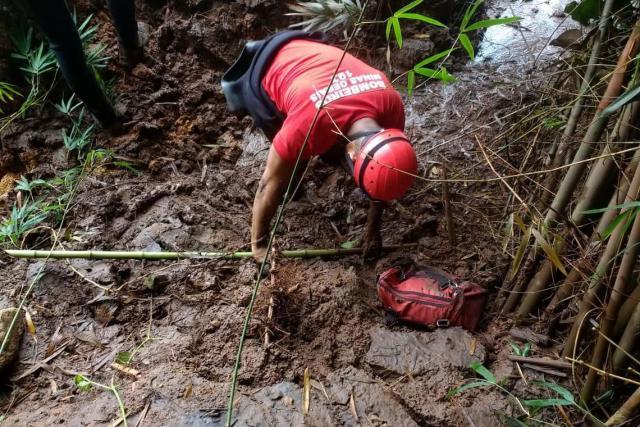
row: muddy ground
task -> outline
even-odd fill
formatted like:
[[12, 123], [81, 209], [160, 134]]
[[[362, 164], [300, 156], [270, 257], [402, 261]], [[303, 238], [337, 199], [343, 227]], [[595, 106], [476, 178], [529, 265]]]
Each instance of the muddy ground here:
[[[448, 242], [440, 183], [419, 181], [407, 196], [386, 212], [383, 232], [385, 244], [418, 243], [409, 253], [390, 253], [374, 264], [364, 264], [359, 258], [279, 260], [275, 271], [262, 287], [245, 348], [239, 380], [238, 425], [474, 425], [496, 425], [495, 410], [512, 411], [498, 392], [481, 391], [445, 402], [444, 395], [471, 375], [466, 368], [471, 360], [485, 360], [489, 366], [505, 352], [507, 326], [488, 309], [479, 332], [473, 336], [460, 330], [416, 331], [401, 325], [387, 325], [375, 293], [375, 276], [397, 256], [408, 255], [494, 289], [504, 275], [508, 260], [502, 253], [500, 228], [508, 192], [497, 183], [457, 183], [450, 187], [457, 244]], [[247, 39], [262, 37], [288, 24], [281, 1], [152, 1], [139, 4], [139, 18], [151, 26], [146, 60], [128, 74], [112, 63], [106, 74], [116, 79], [117, 108], [127, 119], [128, 132], [118, 138], [100, 134], [95, 143], [135, 162], [140, 174], [116, 168], [104, 168], [83, 182], [68, 218], [66, 249], [193, 250], [248, 250], [250, 207], [269, 145], [248, 119], [239, 120], [227, 114], [218, 82]], [[129, 425], [222, 425], [232, 367], [257, 268], [252, 261], [154, 262], [49, 261], [28, 305], [37, 330], [37, 341], [26, 335], [17, 363], [4, 379], [3, 425], [111, 425], [118, 417], [114, 396], [100, 389], [79, 393], [72, 381], [77, 372], [106, 385], [113, 378], [131, 415]], [[490, 63], [458, 66], [459, 82], [452, 86], [428, 85], [407, 102], [407, 132], [415, 142], [423, 176], [440, 179], [443, 170], [433, 163], [446, 161], [451, 175], [470, 178], [494, 178], [477, 148], [476, 137], [493, 150], [506, 142], [497, 137], [510, 121], [505, 118], [533, 94], [532, 87]], [[334, 247], [360, 237], [367, 207], [346, 175], [319, 162], [312, 163], [301, 198], [287, 208], [277, 248]], [[59, 131], [67, 124], [51, 107], [26, 118], [4, 138], [3, 171], [45, 178], [57, 175], [74, 162], [65, 155]], [[1, 258], [0, 306], [13, 304], [42, 263]], [[82, 2], [79, 14], [96, 13], [103, 39], [116, 57], [115, 36], [101, 2]], [[386, 69], [384, 44], [373, 50], [361, 39], [353, 52]], [[309, 418], [300, 413], [302, 376], [306, 368], [314, 380]], [[136, 375], [111, 368], [117, 353], [138, 348], [131, 365]], [[394, 65], [434, 46], [417, 37]], [[269, 297], [274, 296], [273, 322], [265, 320]], [[492, 367], [508, 376], [512, 367], [497, 361]], [[270, 347], [264, 348], [264, 327], [271, 329]], [[9, 192], [2, 212], [7, 212], [16, 194]], [[517, 160], [523, 151], [515, 145], [508, 154]], [[111, 288], [106, 293], [90, 282]], [[397, 357], [410, 354], [408, 363]]]

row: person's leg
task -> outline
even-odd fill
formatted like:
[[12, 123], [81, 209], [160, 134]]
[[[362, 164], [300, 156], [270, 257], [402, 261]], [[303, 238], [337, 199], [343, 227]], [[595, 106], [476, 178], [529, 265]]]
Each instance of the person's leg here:
[[107, 4], [117, 32], [119, 46], [121, 50], [121, 55], [128, 66], [133, 66], [142, 60], [142, 48], [139, 41], [138, 28], [135, 15], [135, 5], [133, 0], [108, 0]]
[[116, 114], [101, 88], [92, 70], [87, 66], [80, 38], [70, 13], [64, 0], [21, 0], [26, 12], [44, 34], [47, 39], [52, 50], [55, 54], [59, 65], [66, 82], [103, 127], [110, 128], [117, 124]]

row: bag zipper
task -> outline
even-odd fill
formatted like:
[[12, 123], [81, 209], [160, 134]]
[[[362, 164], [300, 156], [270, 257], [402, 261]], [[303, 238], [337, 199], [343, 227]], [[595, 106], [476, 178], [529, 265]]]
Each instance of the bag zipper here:
[[[393, 295], [404, 299], [408, 301], [439, 308], [445, 308], [450, 306], [450, 304], [440, 304], [435, 302], [409, 298], [404, 297], [403, 294], [412, 294], [418, 296], [422, 296], [425, 298], [431, 298], [432, 296], [417, 293], [408, 291], [399, 291], [395, 289], [383, 282], [379, 284], [379, 285]], [[450, 303], [454, 300], [448, 299], [446, 300]]]

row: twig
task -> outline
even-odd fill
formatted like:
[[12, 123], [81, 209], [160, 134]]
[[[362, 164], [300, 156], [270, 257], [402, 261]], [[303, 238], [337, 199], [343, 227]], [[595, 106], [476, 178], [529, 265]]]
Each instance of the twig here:
[[443, 198], [446, 218], [447, 224], [447, 229], [449, 241], [451, 246], [454, 246], [456, 243], [455, 228], [452, 214], [450, 204], [450, 200], [449, 183], [447, 180], [448, 176], [447, 169], [447, 163], [443, 161], [442, 165], [443, 177], [445, 180], [443, 183]]
[[508, 359], [515, 362], [519, 362], [531, 364], [541, 366], [545, 366], [563, 369], [570, 369], [572, 364], [560, 360], [556, 360], [539, 358], [520, 356], [512, 355], [508, 355]]

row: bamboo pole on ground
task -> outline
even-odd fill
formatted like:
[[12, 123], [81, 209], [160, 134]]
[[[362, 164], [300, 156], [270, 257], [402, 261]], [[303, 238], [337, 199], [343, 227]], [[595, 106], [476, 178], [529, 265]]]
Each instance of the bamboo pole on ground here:
[[[562, 356], [566, 357], [572, 355], [584, 321], [589, 311], [597, 304], [603, 286], [603, 278], [610, 270], [615, 257], [625, 237], [623, 227], [617, 226], [609, 238], [607, 244], [596, 269], [589, 282], [587, 290], [582, 299], [579, 306], [579, 311], [565, 345]], [[628, 196], [627, 201], [637, 200], [640, 190], [640, 165], [637, 166]], [[622, 210], [621, 213], [627, 212]]]
[[[198, 252], [194, 251], [178, 252], [155, 252], [133, 251], [103, 251], [83, 250], [79, 251], [67, 250], [5, 250], [7, 254], [13, 257], [22, 258], [76, 259], [103, 260], [107, 259], [116, 260], [135, 259], [142, 260], [172, 260], [195, 259], [221, 259], [225, 260], [249, 258], [253, 256], [252, 252]], [[363, 248], [351, 248], [319, 249], [311, 248], [307, 249], [284, 250], [278, 254], [286, 258], [303, 258], [362, 254]], [[412, 248], [417, 245], [400, 245], [382, 246], [381, 251], [389, 251]]]
[[[603, 366], [609, 345], [607, 339], [612, 333], [617, 315], [633, 273], [633, 270], [637, 262], [638, 253], [640, 248], [640, 215], [637, 215], [635, 219], [627, 242], [626, 249], [619, 267], [616, 279], [603, 316], [600, 320], [599, 328], [600, 332], [596, 341], [592, 357], [591, 364], [594, 368], [599, 369]], [[590, 369], [585, 382], [581, 391], [581, 397], [583, 402], [588, 403], [591, 399], [597, 383], [597, 374], [595, 369]]]

